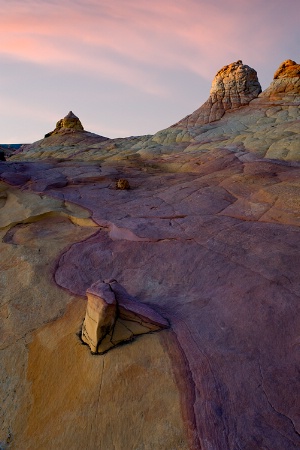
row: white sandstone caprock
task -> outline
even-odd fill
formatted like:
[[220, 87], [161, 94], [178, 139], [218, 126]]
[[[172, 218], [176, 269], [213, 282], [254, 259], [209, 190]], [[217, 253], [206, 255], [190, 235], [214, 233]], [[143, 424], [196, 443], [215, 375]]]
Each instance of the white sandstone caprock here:
[[261, 86], [258, 80], [256, 71], [252, 68], [244, 64], [239, 60], [226, 66], [218, 71], [213, 81], [208, 100], [199, 108], [190, 115], [178, 122], [175, 126], [183, 126], [192, 127], [196, 125], [199, 126], [216, 121], [222, 118], [226, 111], [235, 109], [248, 104], [261, 93]]

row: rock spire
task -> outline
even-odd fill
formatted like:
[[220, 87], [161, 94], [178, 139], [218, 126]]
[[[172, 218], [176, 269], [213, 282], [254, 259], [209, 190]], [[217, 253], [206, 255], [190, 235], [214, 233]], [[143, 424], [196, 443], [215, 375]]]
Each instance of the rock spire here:
[[56, 128], [53, 131], [46, 134], [45, 137], [48, 137], [54, 134], [71, 131], [84, 131], [84, 129], [78, 117], [71, 111], [64, 117], [65, 118], [59, 120], [56, 124]]
[[290, 95], [300, 95], [300, 64], [298, 64], [294, 61], [289, 59], [281, 63], [279, 67], [274, 74], [274, 78], [269, 87], [262, 93], [261, 97], [268, 97], [272, 100], [280, 100], [283, 96]]

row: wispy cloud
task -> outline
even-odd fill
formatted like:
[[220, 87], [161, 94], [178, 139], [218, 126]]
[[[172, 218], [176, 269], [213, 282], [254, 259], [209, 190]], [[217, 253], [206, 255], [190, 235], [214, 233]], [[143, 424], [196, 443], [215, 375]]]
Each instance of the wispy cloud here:
[[[192, 108], [199, 106], [200, 97], [205, 100], [209, 92], [208, 85], [217, 71], [224, 65], [239, 59], [257, 69], [260, 79], [265, 77], [265, 83], [270, 82], [275, 69], [283, 59], [298, 57], [300, 1], [296, 0], [251, 0], [119, 0], [0, 0], [1, 21], [0, 32], [0, 59], [12, 61], [19, 70], [26, 72], [26, 88], [15, 89], [13, 84], [17, 79], [0, 85], [2, 117], [7, 120], [7, 110], [14, 117], [15, 112], [31, 120], [44, 108], [45, 97], [52, 106], [51, 118], [55, 113], [57, 103], [65, 96], [62, 105], [72, 103], [72, 78], [76, 73], [76, 107], [81, 105], [87, 95], [90, 104], [92, 96], [98, 111], [90, 110], [90, 123], [94, 123], [94, 118], [103, 104], [107, 118], [106, 130], [99, 129], [99, 134], [109, 134], [112, 128], [123, 134], [125, 128], [129, 130], [129, 123], [124, 124], [124, 115], [132, 124], [131, 134], [140, 134], [140, 130], [134, 128], [138, 120], [134, 115], [138, 110], [143, 132], [147, 132], [150, 121], [154, 129], [154, 123], [170, 124], [182, 117], [182, 110], [174, 111], [174, 98], [181, 95], [179, 81], [187, 84], [193, 80], [193, 86], [181, 90], [192, 96]], [[43, 74], [43, 82], [48, 83], [44, 91], [34, 89], [39, 72]], [[31, 95], [35, 97], [34, 109], [28, 110], [28, 99]], [[165, 107], [159, 108], [154, 103], [153, 97]], [[109, 89], [109, 95], [103, 95], [104, 89]], [[10, 89], [6, 98], [5, 85]], [[51, 79], [53, 73], [62, 75]], [[80, 89], [88, 94], [77, 94]], [[115, 93], [115, 101], [109, 100]], [[114, 124], [108, 123], [113, 116]], [[200, 92], [203, 85], [206, 92]], [[101, 81], [101, 94], [98, 85]], [[51, 93], [55, 100], [51, 101]]]
[[[259, 50], [263, 53], [268, 50], [274, 41], [274, 34], [269, 20], [270, 10], [261, 6], [266, 2], [255, 0], [251, 2], [227, 0], [220, 1], [194, 0], [184, 0], [176, 2], [169, 0], [153, 0], [149, 2], [145, 0], [76, 1], [72, 0], [58, 1], [11, 0], [7, 1], [0, 1], [2, 20], [0, 31], [0, 53], [36, 63], [69, 67], [85, 71], [95, 71], [119, 81], [161, 94], [160, 89], [153, 79], [147, 78], [147, 66], [155, 67], [183, 67], [207, 78], [211, 78], [211, 72], [218, 60], [238, 56], [242, 58], [245, 51], [245, 41], [248, 46], [247, 53], [249, 57], [256, 57]], [[275, 0], [272, 5], [274, 15], [279, 2]], [[290, 20], [295, 22], [295, 16], [290, 13]], [[276, 31], [277, 38], [281, 32], [279, 27]], [[298, 2], [294, 2], [297, 10]]]

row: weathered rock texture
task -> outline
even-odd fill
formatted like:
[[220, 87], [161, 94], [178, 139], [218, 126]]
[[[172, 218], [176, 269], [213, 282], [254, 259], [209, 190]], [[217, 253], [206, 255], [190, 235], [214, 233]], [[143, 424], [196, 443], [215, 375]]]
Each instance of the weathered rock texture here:
[[300, 65], [295, 62], [295, 61], [288, 59], [281, 64], [277, 70], [274, 75], [274, 79], [285, 78], [289, 78], [300, 77]]
[[82, 328], [82, 332], [81, 337], [83, 341], [89, 345], [92, 353], [97, 353], [98, 344], [109, 334], [111, 333], [114, 328], [117, 316], [117, 303], [113, 292], [108, 283], [96, 282], [87, 291], [88, 300], [86, 313]]
[[71, 111], [62, 119], [61, 119], [57, 122], [55, 130], [46, 134], [45, 137], [48, 137], [54, 134], [67, 132], [70, 131], [84, 131], [84, 129], [78, 117]]
[[291, 60], [286, 60], [281, 64], [277, 70], [274, 75], [274, 79], [268, 89], [263, 93], [263, 97], [269, 97], [273, 100], [279, 99], [287, 95], [300, 95], [300, 65], [295, 62]]
[[261, 87], [257, 77], [256, 71], [248, 66], [243, 64], [240, 60], [222, 68], [216, 75], [212, 83], [209, 99], [198, 109], [174, 126], [183, 125], [189, 127], [197, 125], [203, 125], [221, 119], [227, 110], [235, 109], [246, 105], [261, 93]]
[[[295, 450], [300, 448], [299, 377], [300, 216], [299, 95], [296, 90], [277, 94], [275, 98], [262, 94], [247, 105], [226, 112], [220, 120], [191, 128], [171, 127], [155, 135], [96, 143], [88, 149], [85, 140], [78, 141], [75, 149], [62, 145], [58, 134], [28, 148], [27, 159], [53, 156], [52, 161], [26, 161], [23, 153], [1, 164], [0, 235], [1, 294], [0, 299], [0, 348], [1, 442], [9, 441], [9, 448], [30, 450], [66, 448], [74, 449], [213, 450]], [[156, 333], [146, 333], [127, 345], [118, 346], [102, 355], [93, 356], [78, 337], [87, 306], [86, 291], [99, 280], [106, 280], [124, 317], [116, 321], [131, 321], [134, 329], [167, 320], [169, 328]], [[131, 190], [115, 190], [116, 179], [128, 179]], [[298, 77], [275, 78], [294, 84]], [[117, 342], [111, 329], [109, 341]], [[76, 163], [74, 153], [82, 159]]]
[[114, 279], [110, 282], [95, 282], [87, 291], [88, 303], [85, 318], [83, 324], [81, 337], [83, 341], [89, 345], [92, 353], [97, 353], [102, 354], [106, 352], [110, 349], [124, 342], [132, 340], [136, 336], [167, 328], [169, 324], [160, 315], [149, 307], [140, 303], [129, 295]]
[[[95, 160], [111, 164], [121, 163], [134, 166], [148, 164], [153, 165], [157, 164], [178, 170], [197, 170], [197, 166], [193, 165], [193, 156], [200, 152], [209, 152], [217, 148], [224, 149], [236, 153], [254, 153], [262, 157], [291, 161], [300, 161], [299, 145], [300, 129], [300, 78], [298, 72], [298, 65], [288, 60], [283, 63], [275, 74], [276, 78], [266, 90], [261, 94], [255, 71], [239, 61], [221, 69], [213, 84], [212, 93], [207, 102], [192, 114], [174, 125], [153, 135], [110, 140], [87, 132], [58, 134], [24, 147], [22, 152], [13, 156], [12, 160], [60, 158], [87, 160]], [[190, 160], [178, 156], [189, 152]]]

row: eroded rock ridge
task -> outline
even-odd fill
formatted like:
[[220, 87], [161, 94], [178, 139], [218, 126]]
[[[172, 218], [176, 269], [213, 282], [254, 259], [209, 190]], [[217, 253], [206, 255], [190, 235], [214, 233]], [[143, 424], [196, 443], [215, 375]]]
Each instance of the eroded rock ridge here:
[[[49, 137], [29, 145], [23, 146], [21, 151], [13, 156], [11, 160], [62, 158], [85, 160], [85, 161], [96, 160], [108, 163], [121, 162], [127, 164], [131, 161], [134, 165], [156, 160], [174, 168], [175, 164], [183, 170], [197, 169], [192, 162], [193, 156], [200, 152], [208, 152], [220, 147], [235, 153], [245, 152], [258, 154], [262, 157], [295, 161], [300, 161], [299, 143], [300, 129], [300, 87], [299, 64], [291, 60], [286, 60], [279, 66], [269, 87], [262, 94], [256, 71], [239, 60], [222, 68], [213, 81], [209, 99], [197, 110], [175, 124], [152, 135], [110, 139], [84, 131], [61, 128]], [[175, 162], [174, 154], [182, 155], [189, 152], [190, 159], [182, 164], [178, 155]]]

